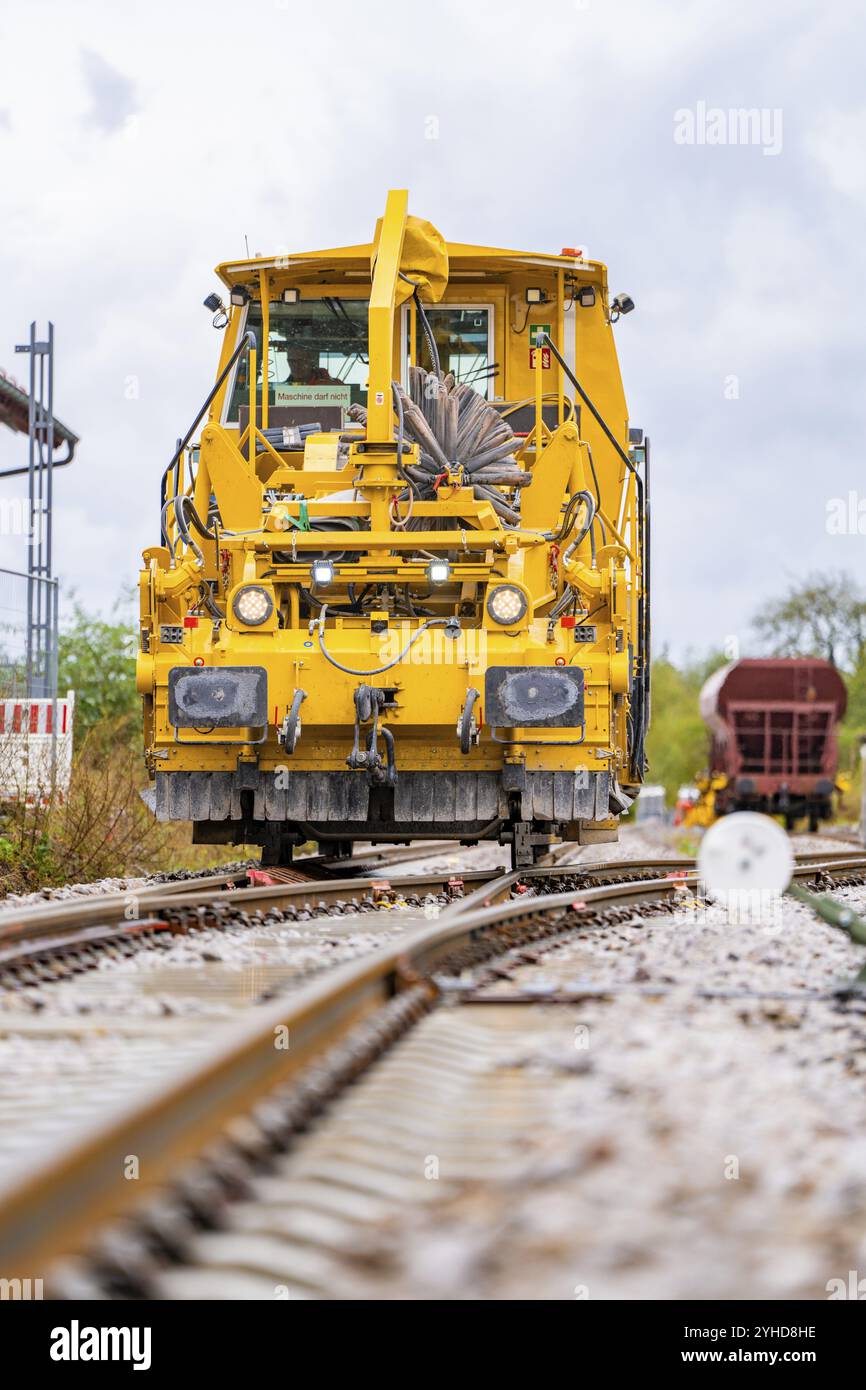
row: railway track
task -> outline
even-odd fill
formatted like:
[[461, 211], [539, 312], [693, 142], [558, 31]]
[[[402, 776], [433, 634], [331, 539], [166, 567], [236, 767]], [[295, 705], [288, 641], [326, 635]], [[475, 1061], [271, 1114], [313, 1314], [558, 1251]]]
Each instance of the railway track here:
[[[415, 849], [403, 846], [363, 852], [338, 866], [319, 856], [298, 860], [291, 871], [255, 868], [199, 876], [118, 892], [0, 908], [0, 986], [38, 984], [95, 967], [102, 958], [120, 958], [168, 944], [174, 934], [251, 919], [256, 913], [286, 911], [288, 917], [325, 911], [335, 905], [344, 910], [372, 910], [379, 901], [410, 888], [419, 893], [458, 891], [461, 881], [451, 870], [385, 879], [388, 865], [452, 852], [452, 845], [438, 842]], [[484, 876], [469, 874], [470, 883]]]
[[[491, 901], [491, 886], [501, 877], [501, 893], [543, 891], [545, 883], [561, 879], [567, 889], [616, 882], [623, 877], [651, 878], [657, 873], [685, 872], [694, 865], [691, 859], [669, 857], [570, 864], [562, 856], [556, 861], [523, 871], [446, 869], [409, 874], [319, 878], [317, 874], [293, 871], [290, 878], [275, 878], [273, 871], [256, 869], [150, 887], [139, 891], [40, 904], [0, 913], [0, 988], [44, 984], [96, 967], [102, 959], [118, 959], [171, 945], [173, 937], [215, 927], [250, 926], [264, 921], [303, 921], [319, 915], [380, 911], [394, 903], [418, 907], [425, 896], [436, 895], [460, 905], [468, 888], [472, 907]], [[818, 853], [799, 856], [803, 864], [827, 857]], [[384, 860], [385, 865], [410, 857], [404, 851]], [[361, 856], [353, 869], [369, 863]]]
[[[182, 1065], [164, 1069], [157, 1085], [48, 1141], [23, 1174], [7, 1172], [0, 1196], [0, 1271], [52, 1270], [49, 1289], [57, 1295], [123, 1297], [291, 1296], [325, 1293], [309, 1267], [323, 1260], [314, 1242], [291, 1232], [298, 1223], [323, 1230], [339, 1218], [343, 1243], [366, 1224], [357, 1221], [366, 1199], [371, 1226], [388, 1193], [388, 1142], [376, 1139], [371, 1117], [384, 1094], [391, 1098], [382, 1122], [390, 1135], [405, 1112], [409, 1126], [420, 1121], [428, 1099], [445, 1125], [446, 1097], [467, 1084], [500, 1045], [482, 1032], [470, 1046], [478, 1009], [501, 1023], [502, 1009], [514, 1020], [534, 1015], [513, 1005], [571, 1003], [606, 993], [567, 976], [552, 982], [532, 977], [532, 967], [568, 943], [632, 928], [695, 903], [697, 884], [691, 860], [561, 864], [510, 874], [463, 874], [459, 895], [438, 905], [438, 916], [422, 925], [399, 931], [381, 946], [270, 1002], [258, 999], [252, 1012], [210, 1036]], [[318, 1115], [339, 1114], [348, 1083], [364, 1078], [348, 1095], [349, 1121], [336, 1120], [340, 1144], [357, 1156], [351, 1096], [365, 1113], [361, 1145], [378, 1176], [353, 1185], [351, 1167], [323, 1166], [315, 1156], [318, 1125], [304, 1138]], [[795, 875], [824, 887], [866, 883], [866, 859], [862, 855], [801, 855]], [[313, 901], [305, 884], [229, 890], [233, 909], [260, 914], [264, 905], [303, 912]], [[463, 1126], [476, 1129], [476, 1155], [503, 1137], [458, 1106]], [[520, 1121], [508, 1143], [518, 1144], [533, 1105], [531, 1076], [520, 1076]], [[407, 1061], [371, 1068], [404, 1035]], [[269, 1181], [290, 1183], [278, 1217], [267, 1195]], [[206, 919], [218, 918], [219, 889], [204, 895]], [[655, 980], [632, 990], [663, 998], [668, 987]], [[397, 1079], [378, 1089], [375, 1077], [398, 1065]], [[516, 966], [531, 973], [517, 988], [511, 977]], [[326, 884], [326, 891], [346, 892], [349, 879]], [[423, 875], [423, 883], [443, 885], [443, 875]], [[171, 918], [180, 898], [159, 906]], [[428, 1180], [413, 1170], [409, 1189]], [[412, 875], [413, 896], [420, 899], [419, 875]], [[224, 1238], [206, 1228], [225, 1223]], [[245, 1242], [259, 1255], [241, 1258]], [[366, 881], [353, 881], [358, 892], [367, 893]], [[489, 1105], [475, 1094], [486, 1118]], [[346, 900], [332, 897], [326, 911]], [[263, 1248], [271, 1249], [271, 1264], [263, 1259]]]
[[[298, 860], [291, 870], [252, 868], [199, 876], [117, 892], [3, 908], [0, 903], [0, 977], [21, 969], [29, 982], [50, 980], [56, 964], [59, 978], [98, 963], [100, 951], [121, 956], [157, 944], [165, 928], [188, 930], [226, 920], [243, 920], [247, 913], [285, 909], [302, 913], [324, 912], [335, 906], [342, 910], [372, 910], [383, 895], [413, 890], [416, 894], [445, 890], [461, 896], [464, 888], [496, 876], [499, 870], [458, 872], [451, 869], [425, 874], [382, 877], [388, 865], [454, 852], [448, 841], [419, 847], [400, 846], [360, 853], [344, 864], [317, 856]], [[570, 873], [596, 883], [613, 882], [624, 873], [646, 876], [655, 870], [670, 872], [689, 869], [694, 861], [670, 856], [625, 862], [620, 860], [567, 864], [575, 847], [563, 844], [536, 869], [513, 872], [502, 881], [510, 887], [524, 880], [528, 884], [543, 880], [545, 870]], [[818, 862], [828, 857], [825, 851], [806, 851], [797, 856], [799, 863]], [[364, 875], [362, 871], [373, 862], [380, 872]], [[193, 912], [187, 911], [193, 894], [196, 899]]]
[[[256, 868], [149, 886], [142, 889], [14, 907], [0, 914], [0, 988], [43, 984], [97, 967], [102, 959], [117, 959], [170, 946], [173, 937], [214, 927], [249, 926], [263, 921], [302, 921], [320, 915], [379, 911], [393, 903], [419, 907], [424, 896], [440, 895], [442, 907], [473, 892], [472, 904], [483, 904], [490, 894], [486, 886], [501, 877], [503, 894], [523, 886], [530, 892], [553, 876], [565, 877], [569, 888], [616, 881], [624, 875], [650, 877], [656, 872], [683, 872], [694, 864], [691, 859], [669, 857], [568, 864], [566, 856], [575, 847], [564, 845], [548, 862], [528, 871], [456, 870], [453, 866], [428, 872], [384, 875], [388, 865], [443, 854], [453, 855], [453, 846], [445, 842], [411, 851], [404, 847], [358, 855], [340, 868], [350, 877], [334, 876], [332, 862], [319, 859], [299, 860], [290, 873]], [[372, 861], [382, 866], [373, 874], [361, 872]]]

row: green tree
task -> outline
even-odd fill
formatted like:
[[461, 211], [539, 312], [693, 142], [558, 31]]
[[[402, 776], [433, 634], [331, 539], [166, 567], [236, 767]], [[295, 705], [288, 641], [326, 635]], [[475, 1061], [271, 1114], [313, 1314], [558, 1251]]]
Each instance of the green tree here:
[[665, 785], [667, 805], [672, 805], [680, 785], [691, 782], [707, 764], [708, 734], [699, 712], [699, 694], [704, 681], [712, 672], [725, 663], [725, 658], [718, 652], [699, 658], [688, 656], [683, 664], [678, 667], [664, 651], [652, 664], [652, 720], [647, 742], [648, 769], [646, 781]]
[[839, 730], [839, 769], [853, 775], [854, 789], [847, 808], [849, 814], [859, 801], [861, 768], [859, 752], [860, 739], [866, 734], [866, 598], [855, 580], [844, 572], [811, 574], [801, 583], [792, 585], [781, 599], [765, 605], [752, 623], [761, 643], [770, 654], [782, 656], [813, 656], [829, 660], [838, 667], [847, 687], [848, 708]]
[[130, 623], [124, 618], [129, 604], [123, 599], [117, 603], [109, 620], [87, 612], [80, 603], [74, 600], [71, 617], [63, 624], [59, 639], [58, 672], [58, 690], [61, 695], [71, 688], [75, 691], [75, 728], [77, 741], [101, 723], [111, 721], [116, 735], [119, 721], [131, 734], [137, 719], [139, 700], [135, 686], [135, 636]]
[[811, 574], [802, 582], [793, 584], [782, 598], [764, 605], [753, 621], [753, 626], [760, 642], [770, 655], [791, 657], [802, 656], [822, 657], [841, 668], [856, 670], [866, 658], [866, 598], [848, 575], [841, 573]]

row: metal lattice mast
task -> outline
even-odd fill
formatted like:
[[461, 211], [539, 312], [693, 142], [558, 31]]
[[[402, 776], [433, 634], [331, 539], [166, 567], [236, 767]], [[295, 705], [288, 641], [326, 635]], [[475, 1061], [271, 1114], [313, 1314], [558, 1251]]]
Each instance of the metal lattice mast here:
[[47, 339], [37, 339], [35, 322], [30, 325], [30, 343], [16, 346], [16, 352], [29, 352], [29, 448], [28, 457], [29, 513], [27, 583], [27, 694], [33, 698], [57, 698], [58, 604], [57, 584], [52, 572], [52, 521], [54, 442], [53, 387], [54, 325], [49, 322]]

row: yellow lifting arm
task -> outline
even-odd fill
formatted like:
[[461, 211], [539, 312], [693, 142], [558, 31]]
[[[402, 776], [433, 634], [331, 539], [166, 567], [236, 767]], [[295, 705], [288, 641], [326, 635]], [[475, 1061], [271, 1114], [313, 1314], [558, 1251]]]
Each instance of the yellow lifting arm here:
[[395, 312], [397, 299], [397, 289], [408, 209], [408, 190], [391, 190], [388, 195], [380, 233], [369, 307], [369, 383], [366, 439], [368, 443], [390, 443], [393, 438], [393, 414], [392, 391]]

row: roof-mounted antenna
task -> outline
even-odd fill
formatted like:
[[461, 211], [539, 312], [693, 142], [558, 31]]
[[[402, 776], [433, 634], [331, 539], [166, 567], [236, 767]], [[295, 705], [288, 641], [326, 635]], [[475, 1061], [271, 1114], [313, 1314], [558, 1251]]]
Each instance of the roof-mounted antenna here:
[[246, 252], [246, 258], [249, 259], [250, 257], [249, 250], [248, 237], [245, 232], [244, 236]]

